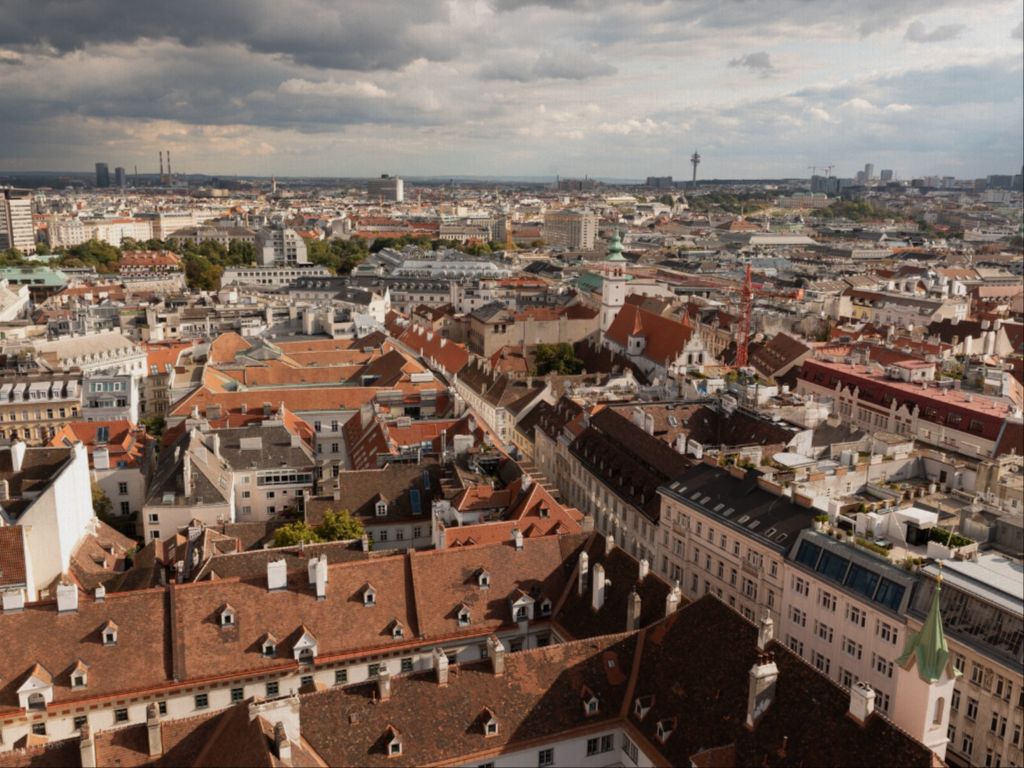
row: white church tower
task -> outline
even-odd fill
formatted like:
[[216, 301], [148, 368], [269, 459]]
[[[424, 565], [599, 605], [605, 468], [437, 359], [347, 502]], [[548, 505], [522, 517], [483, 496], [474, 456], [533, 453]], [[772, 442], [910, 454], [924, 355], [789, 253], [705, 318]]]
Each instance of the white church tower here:
[[940, 608], [941, 574], [936, 585], [930, 610], [919, 632], [909, 635], [902, 655], [897, 661], [897, 678], [894, 702], [893, 722], [933, 751], [940, 760], [944, 760], [946, 751], [951, 699], [953, 694], [955, 682], [960, 673], [953, 665], [943, 629]]
[[606, 269], [602, 281], [601, 320], [600, 324], [602, 340], [618, 313], [625, 303], [627, 278], [624, 268], [628, 262], [622, 254], [622, 244], [618, 231], [616, 231], [608, 247], [608, 256], [605, 262]]

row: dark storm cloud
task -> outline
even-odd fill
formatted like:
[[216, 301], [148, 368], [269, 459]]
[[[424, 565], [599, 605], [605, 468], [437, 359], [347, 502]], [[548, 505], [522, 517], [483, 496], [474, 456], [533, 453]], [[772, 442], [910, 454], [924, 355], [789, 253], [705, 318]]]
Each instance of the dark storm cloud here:
[[762, 74], [768, 74], [774, 71], [775, 67], [768, 52], [760, 51], [735, 58], [729, 61], [729, 67], [743, 67]]
[[920, 21], [914, 21], [908, 26], [904, 36], [906, 40], [918, 43], [925, 43], [946, 42], [959, 38], [968, 27], [962, 24], [947, 24], [938, 26], [929, 31], [924, 23]]
[[444, 61], [452, 56], [452, 47], [440, 30], [449, 18], [444, 0], [387, 0], [339, 2], [332, 0], [293, 0], [287, 3], [274, 0], [193, 0], [130, 2], [122, 0], [78, 0], [68, 1], [7, 0], [0, 29], [0, 46], [50, 45], [61, 54], [96, 45], [151, 39], [174, 39], [191, 48], [222, 44], [240, 44], [255, 52], [285, 56], [299, 64], [320, 68], [360, 70], [397, 69], [419, 58]]

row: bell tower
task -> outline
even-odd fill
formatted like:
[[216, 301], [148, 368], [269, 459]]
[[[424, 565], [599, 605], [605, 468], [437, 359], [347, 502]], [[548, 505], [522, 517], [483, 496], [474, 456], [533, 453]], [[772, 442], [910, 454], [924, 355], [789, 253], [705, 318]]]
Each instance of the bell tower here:
[[624, 267], [628, 263], [622, 253], [623, 248], [617, 229], [608, 247], [608, 255], [604, 263], [605, 268], [602, 283], [601, 318], [601, 330], [602, 340], [618, 313], [625, 303], [627, 277]]

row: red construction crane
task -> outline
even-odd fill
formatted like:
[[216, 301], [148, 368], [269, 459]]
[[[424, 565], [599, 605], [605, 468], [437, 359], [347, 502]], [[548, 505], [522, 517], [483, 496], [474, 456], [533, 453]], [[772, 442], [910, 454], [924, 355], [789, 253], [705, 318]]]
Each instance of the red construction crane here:
[[749, 263], [746, 268], [745, 277], [742, 291], [741, 306], [740, 331], [737, 343], [737, 352], [735, 362], [737, 368], [747, 367], [748, 363], [748, 351], [753, 301], [752, 269]]

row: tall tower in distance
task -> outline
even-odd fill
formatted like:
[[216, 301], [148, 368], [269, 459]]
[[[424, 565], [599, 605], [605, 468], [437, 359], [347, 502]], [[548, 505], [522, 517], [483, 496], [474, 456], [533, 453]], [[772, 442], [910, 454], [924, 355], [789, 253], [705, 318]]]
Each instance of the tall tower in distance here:
[[690, 160], [693, 169], [692, 174], [692, 181], [691, 188], [695, 188], [696, 184], [697, 168], [701, 161], [701, 157], [699, 152], [695, 151], [691, 157]]

